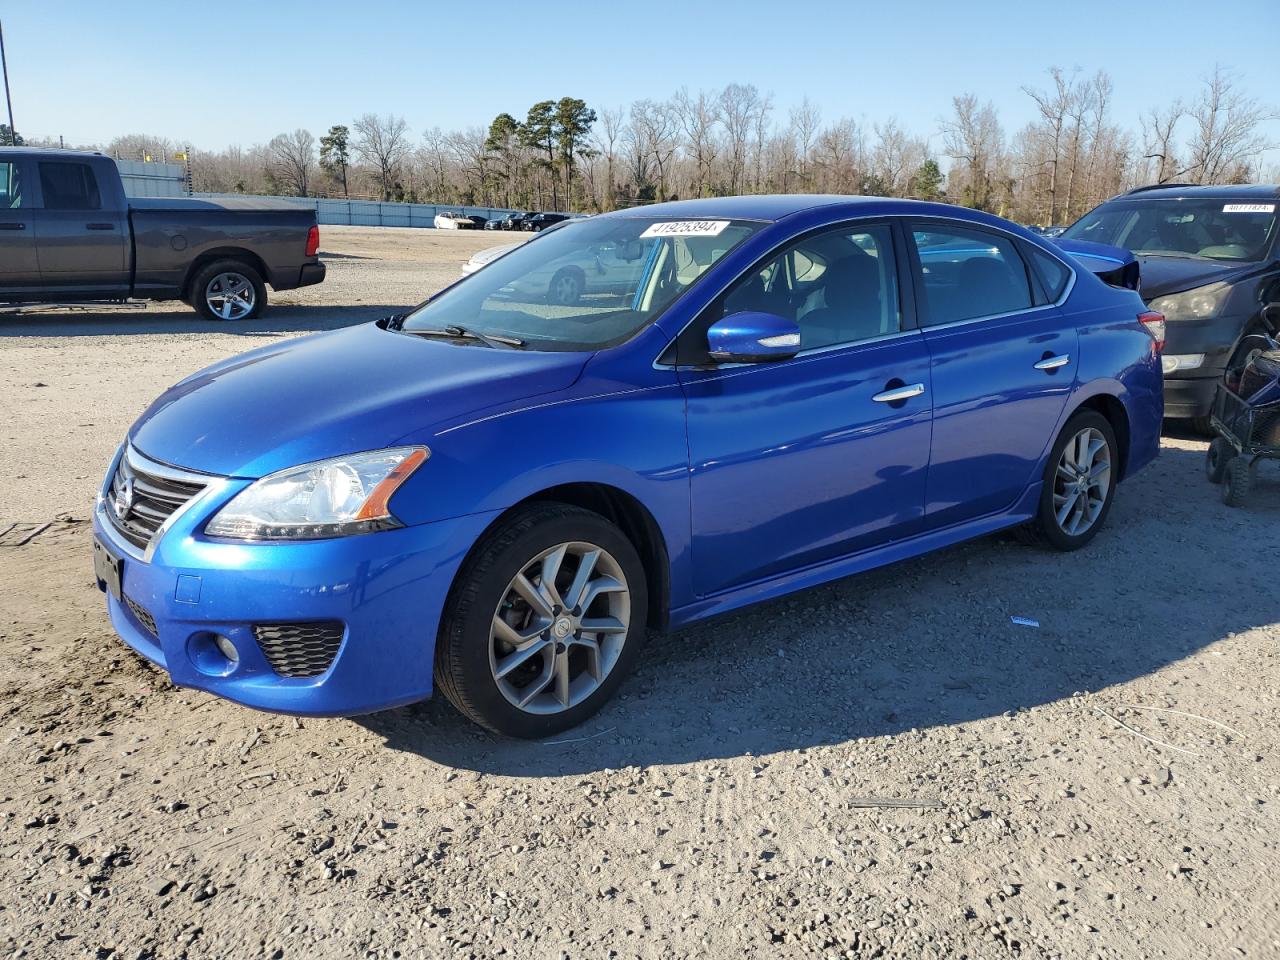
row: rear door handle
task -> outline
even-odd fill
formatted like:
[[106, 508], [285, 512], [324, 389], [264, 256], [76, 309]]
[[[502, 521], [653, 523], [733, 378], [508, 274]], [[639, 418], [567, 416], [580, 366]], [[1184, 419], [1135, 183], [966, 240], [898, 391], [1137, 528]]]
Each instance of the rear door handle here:
[[923, 383], [916, 383], [889, 389], [876, 394], [872, 398], [874, 402], [889, 403], [903, 401], [921, 395], [926, 391]]
[[25, 223], [19, 222], [0, 222], [0, 229], [5, 230], [24, 230], [26, 226]]
[[1066, 354], [1047, 357], [1034, 364], [1034, 369], [1045, 371], [1050, 371], [1058, 369], [1067, 365], [1070, 363], [1070, 356]]
[[103, 231], [107, 231], [114, 230], [115, 228], [114, 224], [110, 223], [89, 223], [85, 225], [88, 230]]

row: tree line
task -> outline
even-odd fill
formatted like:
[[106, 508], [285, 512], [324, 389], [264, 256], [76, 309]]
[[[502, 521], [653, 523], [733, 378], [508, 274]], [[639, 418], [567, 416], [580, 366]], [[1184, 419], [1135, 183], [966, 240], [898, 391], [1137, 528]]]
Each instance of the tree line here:
[[[1228, 183], [1280, 178], [1280, 170], [1260, 170], [1262, 153], [1274, 146], [1263, 131], [1277, 113], [1249, 94], [1231, 72], [1215, 67], [1194, 99], [1151, 108], [1129, 127], [1113, 117], [1113, 83], [1104, 70], [1089, 75], [1051, 67], [1043, 85], [1021, 88], [1035, 108], [1034, 120], [1019, 129], [1007, 132], [994, 106], [967, 92], [953, 97], [949, 111], [928, 134], [907, 130], [895, 119], [866, 123], [847, 118], [826, 120], [808, 98], [784, 113], [753, 84], [732, 83], [712, 92], [681, 89], [665, 100], [639, 99], [624, 107], [595, 110], [580, 98], [538, 101], [521, 116], [502, 112], [487, 125], [447, 131], [434, 126], [417, 135], [403, 117], [368, 113], [316, 136], [304, 128], [280, 134], [264, 144], [189, 153], [196, 191], [361, 198], [529, 209], [556, 209], [597, 212], [662, 200], [750, 193], [811, 192], [894, 196], [949, 201], [1034, 224], [1068, 223], [1102, 200], [1137, 184], [1161, 182]], [[131, 135], [114, 139], [105, 149], [118, 157], [163, 159], [183, 149], [164, 137]]]

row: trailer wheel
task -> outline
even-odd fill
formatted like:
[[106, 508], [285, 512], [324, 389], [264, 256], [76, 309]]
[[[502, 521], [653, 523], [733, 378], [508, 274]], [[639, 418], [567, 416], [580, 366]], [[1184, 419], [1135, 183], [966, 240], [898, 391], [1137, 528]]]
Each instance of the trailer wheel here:
[[1235, 456], [1226, 464], [1222, 496], [1223, 503], [1230, 507], [1239, 507], [1243, 505], [1248, 495], [1252, 478], [1250, 462], [1246, 456]]
[[211, 262], [200, 269], [192, 280], [189, 295], [194, 308], [207, 319], [218, 321], [237, 321], [253, 319], [261, 313], [267, 302], [267, 293], [262, 277], [255, 268], [241, 260], [225, 259]]
[[1223, 481], [1228, 464], [1234, 455], [1234, 449], [1228, 440], [1222, 437], [1216, 437], [1210, 444], [1206, 455], [1205, 466], [1207, 478], [1211, 483], [1217, 484]]

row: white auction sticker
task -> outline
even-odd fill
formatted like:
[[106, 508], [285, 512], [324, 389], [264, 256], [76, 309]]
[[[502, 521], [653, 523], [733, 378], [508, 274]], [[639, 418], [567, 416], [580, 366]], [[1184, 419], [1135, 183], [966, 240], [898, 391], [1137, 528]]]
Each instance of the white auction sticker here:
[[1230, 204], [1225, 204], [1223, 208], [1223, 213], [1261, 213], [1265, 214], [1274, 213], [1275, 209], [1275, 204], [1257, 204], [1234, 203]]
[[672, 236], [718, 236], [729, 224], [728, 220], [700, 220], [698, 221], [670, 221], [654, 223], [650, 226], [640, 235], [642, 239], [646, 238]]

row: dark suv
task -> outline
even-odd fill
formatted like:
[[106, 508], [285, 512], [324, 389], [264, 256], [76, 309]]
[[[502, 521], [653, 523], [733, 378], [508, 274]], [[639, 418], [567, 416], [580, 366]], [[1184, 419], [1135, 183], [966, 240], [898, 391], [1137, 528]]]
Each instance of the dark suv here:
[[1261, 330], [1261, 307], [1280, 298], [1280, 247], [1277, 243], [1277, 205], [1280, 201], [1280, 187], [1273, 185], [1211, 186], [1161, 185], [1139, 188], [1096, 207], [1065, 231], [1063, 239], [1094, 241], [1131, 250], [1141, 262], [1141, 294], [1152, 308], [1164, 314], [1167, 321], [1164, 360], [1166, 417], [1190, 418], [1198, 430], [1210, 432], [1208, 417], [1215, 385], [1244, 335]]

